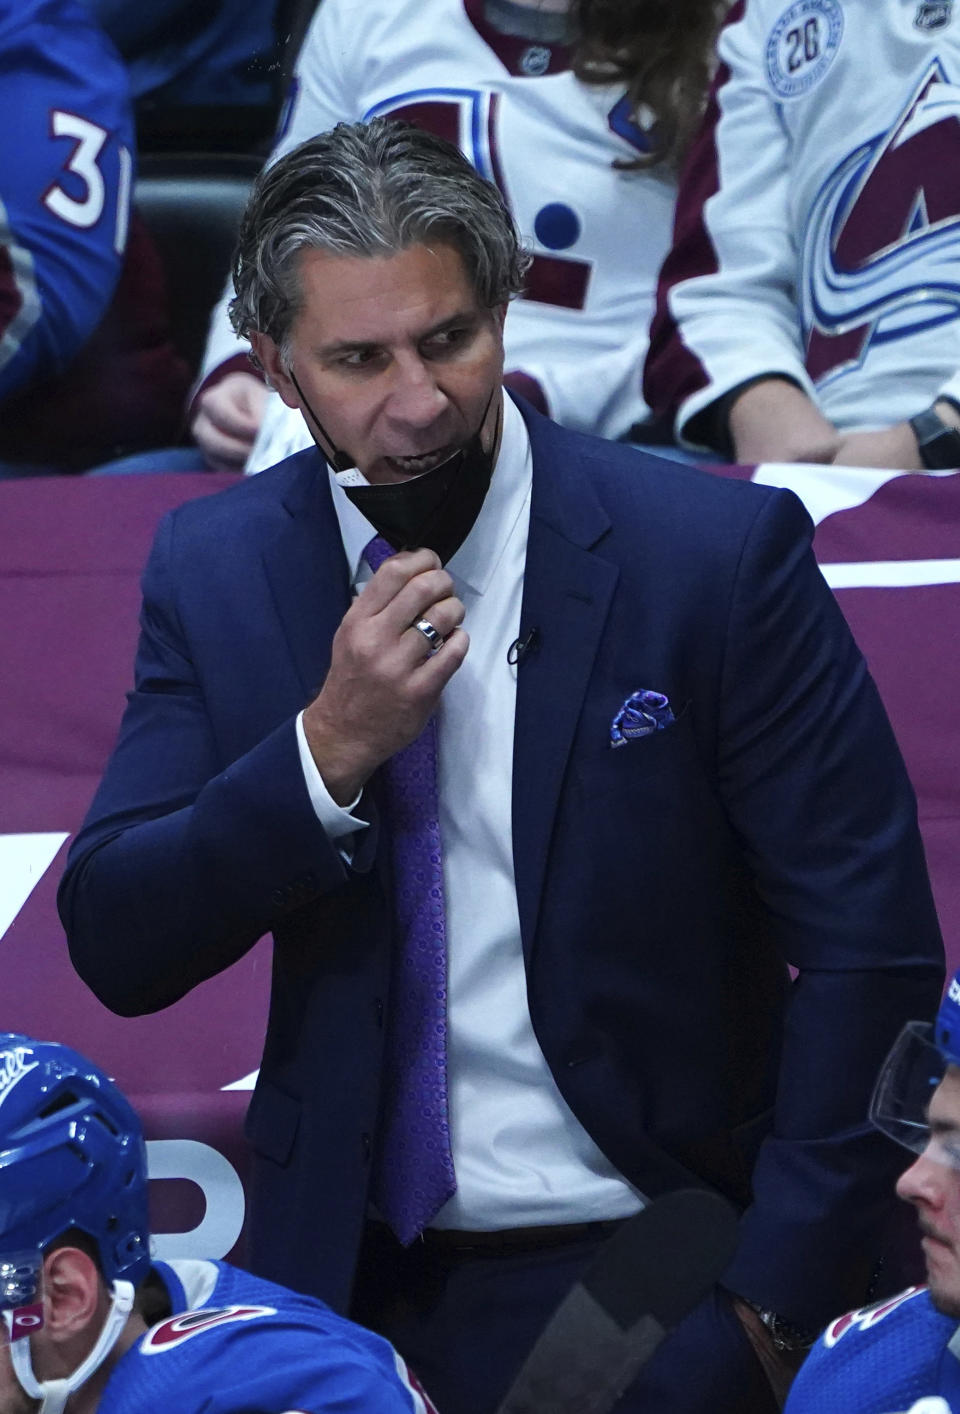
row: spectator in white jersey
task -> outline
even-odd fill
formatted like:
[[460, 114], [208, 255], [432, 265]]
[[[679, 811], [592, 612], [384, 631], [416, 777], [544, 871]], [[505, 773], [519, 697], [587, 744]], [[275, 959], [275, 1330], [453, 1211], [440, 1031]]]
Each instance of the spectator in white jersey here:
[[265, 1414], [297, 1409], [342, 1414], [437, 1414], [388, 1342], [338, 1316], [319, 1301], [297, 1294], [218, 1261], [151, 1262], [147, 1212], [146, 1153], [138, 1117], [117, 1087], [97, 1066], [66, 1046], [0, 1033], [0, 1414]]
[[674, 245], [664, 265], [644, 381], [646, 396], [658, 414], [675, 419], [676, 436], [687, 446], [712, 448], [740, 462], [802, 461], [925, 470], [960, 466], [960, 32], [951, 0], [737, 0], [720, 38], [715, 92], [679, 186]]
[[[322, 0], [298, 59], [289, 119], [272, 158], [336, 124], [385, 115], [406, 119], [458, 144], [475, 167], [499, 186], [533, 255], [523, 299], [513, 309], [506, 333], [506, 383], [564, 425], [617, 438], [648, 417], [640, 383], [658, 268], [669, 244], [677, 166], [702, 108], [723, 0], [689, 0], [680, 7], [644, 0]], [[268, 395], [227, 319], [228, 289], [215, 314], [192, 414], [192, 431], [211, 463], [259, 469], [312, 444], [302, 416]]]

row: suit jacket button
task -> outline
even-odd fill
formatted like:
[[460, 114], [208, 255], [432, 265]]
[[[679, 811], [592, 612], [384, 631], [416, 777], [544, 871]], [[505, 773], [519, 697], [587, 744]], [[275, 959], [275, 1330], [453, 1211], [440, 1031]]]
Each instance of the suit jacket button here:
[[376, 1024], [379, 1029], [383, 1029], [384, 1013], [384, 1005], [382, 999], [376, 997], [375, 1002], [375, 1010]]
[[361, 1145], [362, 1157], [364, 1164], [369, 1163], [371, 1152], [371, 1142], [370, 1135], [365, 1132], [361, 1135]]

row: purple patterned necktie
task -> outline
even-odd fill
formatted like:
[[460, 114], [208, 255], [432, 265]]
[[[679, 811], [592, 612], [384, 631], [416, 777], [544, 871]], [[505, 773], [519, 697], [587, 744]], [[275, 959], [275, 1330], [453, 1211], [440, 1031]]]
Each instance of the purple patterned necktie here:
[[[392, 971], [390, 1016], [385, 1049], [381, 1136], [372, 1182], [372, 1200], [401, 1243], [409, 1246], [457, 1189], [449, 1135], [446, 1059], [446, 965], [445, 914], [437, 784], [437, 723], [435, 714], [415, 741], [389, 759], [382, 768], [393, 853], [397, 939]], [[375, 572], [394, 549], [378, 535], [366, 546], [364, 557]]]

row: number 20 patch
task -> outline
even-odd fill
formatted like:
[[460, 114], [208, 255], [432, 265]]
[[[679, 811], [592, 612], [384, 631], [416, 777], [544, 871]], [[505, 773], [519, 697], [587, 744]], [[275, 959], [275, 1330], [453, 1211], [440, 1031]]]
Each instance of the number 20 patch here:
[[843, 34], [844, 16], [838, 0], [798, 0], [784, 11], [774, 26], [767, 41], [765, 56], [767, 78], [774, 92], [782, 99], [797, 98], [809, 92], [824, 76], [836, 55]]

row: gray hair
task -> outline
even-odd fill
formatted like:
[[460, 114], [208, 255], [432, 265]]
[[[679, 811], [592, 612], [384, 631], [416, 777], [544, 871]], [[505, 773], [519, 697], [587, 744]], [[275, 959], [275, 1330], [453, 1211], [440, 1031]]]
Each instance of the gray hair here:
[[264, 171], [255, 183], [241, 226], [233, 273], [236, 294], [229, 307], [233, 328], [242, 337], [254, 330], [268, 335], [286, 356], [290, 328], [303, 303], [297, 261], [302, 250], [314, 249], [345, 256], [389, 257], [421, 243], [446, 242], [459, 252], [481, 308], [494, 308], [520, 293], [530, 257], [522, 248], [516, 226], [497, 189], [481, 177], [457, 148], [423, 130], [395, 120], [377, 118], [368, 123], [342, 124], [300, 145]]

